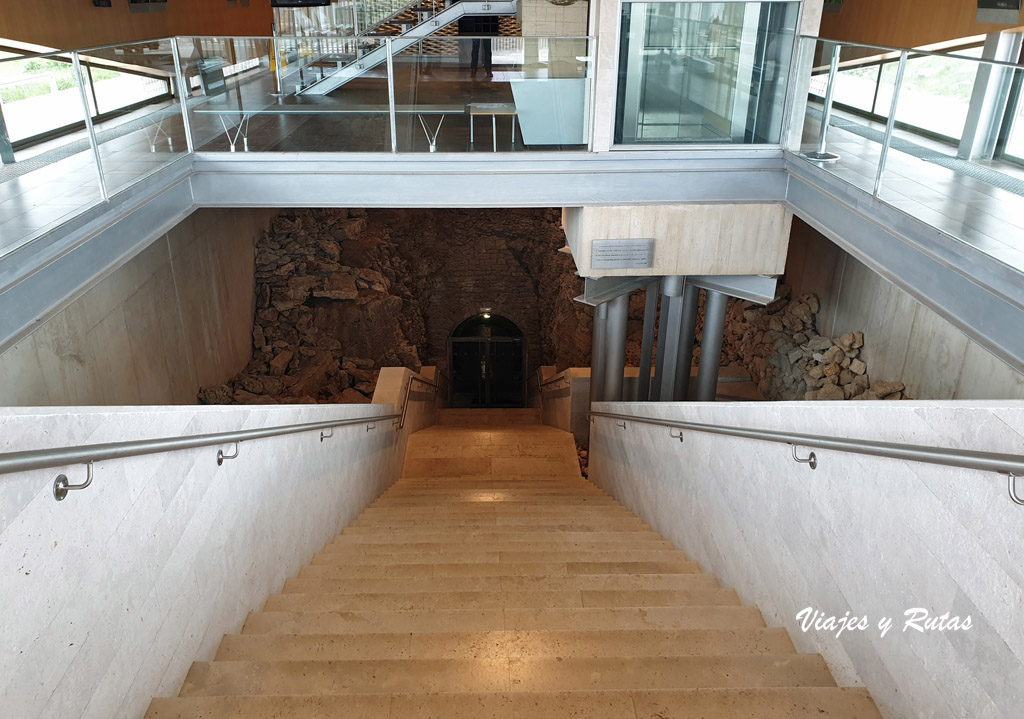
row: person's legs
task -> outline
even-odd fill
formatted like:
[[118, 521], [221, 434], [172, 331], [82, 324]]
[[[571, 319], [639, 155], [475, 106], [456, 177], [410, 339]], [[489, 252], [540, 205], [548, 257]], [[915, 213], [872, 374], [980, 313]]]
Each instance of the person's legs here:
[[482, 51], [483, 56], [482, 59], [482, 63], [485, 70], [490, 74], [492, 70], [492, 41], [489, 39], [485, 39], [481, 41], [483, 46]]
[[472, 40], [471, 44], [472, 48], [471, 53], [471, 67], [473, 71], [477, 70], [481, 46], [481, 40], [477, 38]]

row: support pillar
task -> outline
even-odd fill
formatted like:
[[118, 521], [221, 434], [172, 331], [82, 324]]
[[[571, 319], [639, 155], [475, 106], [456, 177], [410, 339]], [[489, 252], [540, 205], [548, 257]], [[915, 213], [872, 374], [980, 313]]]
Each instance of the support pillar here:
[[683, 289], [682, 302], [682, 311], [679, 352], [673, 401], [686, 401], [688, 394], [695, 339], [700, 290], [696, 285], [686, 284]]
[[663, 277], [662, 284], [662, 297], [659, 327], [658, 354], [656, 361], [655, 383], [652, 399], [659, 401], [673, 401], [677, 369], [682, 315], [682, 295], [685, 278], [681, 276]]
[[605, 336], [604, 340], [605, 346], [603, 401], [621, 402], [623, 393], [623, 378], [625, 366], [626, 339], [630, 294], [626, 293], [606, 302], [607, 314]]
[[655, 325], [657, 316], [658, 294], [659, 287], [658, 282], [653, 282], [646, 287], [646, 299], [643, 330], [641, 354], [639, 369], [636, 401], [641, 402], [649, 401], [651, 396], [651, 374]]
[[607, 318], [607, 302], [594, 306], [594, 316], [592, 330], [592, 342], [590, 384], [590, 402], [602, 401], [604, 393], [604, 382], [605, 338]]
[[707, 290], [704, 322], [701, 343], [701, 354], [694, 396], [695, 401], [710, 402], [715, 400], [717, 388], [726, 315], [728, 296], [717, 291]]
[[[1012, 88], [1015, 70], [1007, 66], [979, 64], [963, 132], [957, 154], [959, 158], [967, 160], [990, 160], [994, 156]], [[983, 59], [1014, 63], [1020, 55], [1023, 35], [1019, 33], [993, 33], [986, 37], [982, 55]]]
[[2, 107], [0, 107], [0, 164], [12, 164], [16, 161], [13, 149], [6, 126], [3, 115]]

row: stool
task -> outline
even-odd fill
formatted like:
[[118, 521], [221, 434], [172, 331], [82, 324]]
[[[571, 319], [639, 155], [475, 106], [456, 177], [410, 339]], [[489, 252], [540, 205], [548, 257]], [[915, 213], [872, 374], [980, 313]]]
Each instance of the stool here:
[[490, 115], [492, 119], [492, 131], [493, 151], [497, 152], [496, 117], [499, 115], [511, 117], [511, 134], [513, 149], [515, 142], [515, 130], [517, 111], [514, 103], [471, 103], [466, 105], [466, 111], [470, 118], [470, 144], [474, 144], [474, 120], [476, 115]]

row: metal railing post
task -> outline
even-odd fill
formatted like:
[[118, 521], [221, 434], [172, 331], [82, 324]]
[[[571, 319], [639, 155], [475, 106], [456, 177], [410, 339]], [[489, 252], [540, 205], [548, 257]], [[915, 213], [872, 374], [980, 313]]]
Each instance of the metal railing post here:
[[91, 113], [82, 77], [80, 56], [78, 52], [72, 52], [71, 57], [84, 113], [84, 120], [95, 162], [101, 198], [106, 201], [109, 197], [103, 173], [99, 148]]
[[183, 128], [186, 140], [188, 154], [194, 152], [194, 142], [191, 129], [190, 120], [188, 112], [187, 101], [191, 94], [182, 65], [177, 41], [177, 37], [172, 37], [171, 41], [173, 62], [175, 66], [175, 75], [178, 88], [178, 94], [182, 112]]
[[887, 162], [887, 158], [895, 125], [899, 98], [904, 77], [908, 54], [908, 50], [902, 50], [894, 86], [891, 104], [874, 185], [873, 193], [876, 197], [880, 191]]
[[817, 162], [834, 162], [840, 159], [840, 155], [826, 151], [827, 135], [832, 113], [835, 81], [840, 57], [841, 46], [835, 42], [833, 48], [822, 115], [818, 146], [817, 151], [804, 155], [807, 159]]
[[394, 79], [394, 70], [393, 59], [392, 38], [387, 36], [386, 41], [387, 73], [389, 108], [389, 114], [391, 138], [391, 153], [397, 153], [397, 130]]

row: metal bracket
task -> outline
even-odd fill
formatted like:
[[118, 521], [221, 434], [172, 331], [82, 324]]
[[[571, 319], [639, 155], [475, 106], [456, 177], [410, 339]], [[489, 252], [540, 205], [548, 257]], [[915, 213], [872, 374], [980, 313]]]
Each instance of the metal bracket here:
[[324, 431], [321, 431], [320, 436], [320, 440], [322, 443], [325, 439], [334, 437], [334, 429], [332, 426], [330, 429], [330, 434], [325, 434]]
[[792, 449], [792, 455], [794, 460], [799, 463], [808, 464], [812, 470], [816, 469], [817, 463], [816, 455], [812, 450], [809, 454], [807, 458], [800, 458], [797, 454], [797, 445], [791, 445]]
[[627, 424], [625, 421], [621, 421], [616, 420], [615, 423], [619, 428], [624, 429], [626, 428]]
[[85, 489], [91, 485], [94, 476], [93, 463], [89, 461], [86, 465], [87, 471], [87, 477], [84, 483], [75, 485], [70, 484], [66, 474], [61, 474], [55, 479], [53, 487], [53, 496], [56, 501], [63, 501], [66, 497], [69, 491]]
[[224, 454], [223, 450], [218, 450], [217, 458], [217, 462], [218, 466], [222, 466], [225, 460], [231, 460], [237, 458], [239, 455], [239, 442], [234, 442], [235, 449], [234, 454], [230, 455]]
[[366, 426], [366, 432], [370, 432], [372, 430], [376, 428], [376, 423], [374, 422], [372, 423], [368, 423]]
[[681, 443], [685, 440], [684, 439], [683, 431], [681, 430], [680, 429], [678, 434], [673, 433], [673, 432], [670, 428], [670, 436], [675, 439], [678, 439]]
[[1022, 498], [1017, 494], [1016, 485], [1016, 480], [1019, 476], [1012, 473], [1007, 473], [1008, 477], [1008, 491], [1011, 499], [1016, 505], [1024, 506], [1024, 498]]

